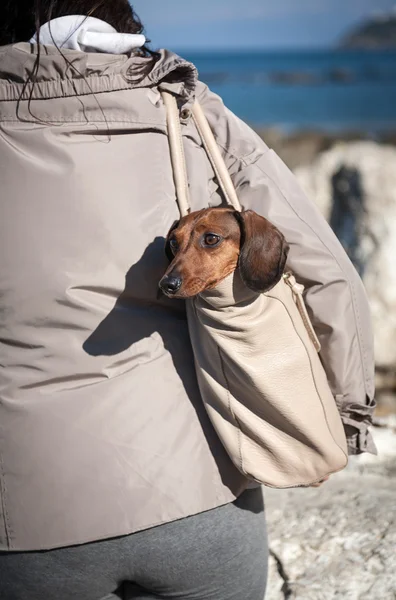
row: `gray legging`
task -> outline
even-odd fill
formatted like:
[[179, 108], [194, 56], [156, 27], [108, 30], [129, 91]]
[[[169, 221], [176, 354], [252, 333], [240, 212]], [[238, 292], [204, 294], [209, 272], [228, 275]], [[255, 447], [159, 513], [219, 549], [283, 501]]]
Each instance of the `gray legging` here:
[[236, 502], [204, 513], [124, 537], [73, 547], [42, 552], [18, 553], [0, 553], [0, 599], [5, 600], [144, 600], [163, 599], [176, 600], [264, 600], [267, 572], [267, 546], [262, 491], [256, 488], [243, 493]]

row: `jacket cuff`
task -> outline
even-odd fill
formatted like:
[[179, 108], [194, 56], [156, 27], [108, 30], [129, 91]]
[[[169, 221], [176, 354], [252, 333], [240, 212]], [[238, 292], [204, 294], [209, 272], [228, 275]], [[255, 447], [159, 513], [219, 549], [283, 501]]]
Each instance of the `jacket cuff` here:
[[349, 455], [358, 455], [366, 452], [376, 455], [378, 454], [374, 441], [369, 428], [372, 424], [372, 418], [376, 405], [376, 401], [366, 398], [367, 404], [358, 404], [341, 396], [336, 396], [336, 402], [340, 412], [347, 440], [348, 452]]

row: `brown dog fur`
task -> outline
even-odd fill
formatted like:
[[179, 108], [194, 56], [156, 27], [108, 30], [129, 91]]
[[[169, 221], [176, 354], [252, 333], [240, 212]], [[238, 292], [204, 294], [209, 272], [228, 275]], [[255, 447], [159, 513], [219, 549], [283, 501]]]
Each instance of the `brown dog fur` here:
[[[188, 298], [214, 287], [238, 267], [243, 281], [250, 288], [258, 292], [265, 292], [272, 288], [282, 277], [288, 252], [288, 246], [279, 230], [266, 219], [252, 211], [237, 212], [232, 207], [204, 209], [190, 214], [174, 224], [168, 234], [166, 242], [166, 252], [171, 262], [159, 286], [165, 294], [172, 297]], [[181, 283], [177, 291], [170, 291], [166, 288], [170, 278], [177, 278]], [[220, 242], [210, 245], [206, 242], [216, 242], [218, 237]]]

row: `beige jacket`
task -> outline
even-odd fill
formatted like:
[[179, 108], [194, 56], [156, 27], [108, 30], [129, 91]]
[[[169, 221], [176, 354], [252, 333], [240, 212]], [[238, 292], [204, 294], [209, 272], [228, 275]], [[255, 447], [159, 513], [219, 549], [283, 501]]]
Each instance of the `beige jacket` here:
[[131, 533], [216, 507], [233, 500], [248, 484], [229, 461], [204, 413], [197, 386], [183, 303], [157, 299], [157, 283], [165, 269], [164, 236], [178, 215], [160, 87], [170, 90], [179, 98], [193, 209], [221, 204], [217, 183], [188, 111], [195, 97], [199, 98], [217, 138], [244, 206], [265, 215], [283, 231], [291, 247], [289, 266], [307, 287], [307, 301], [323, 348], [322, 356], [331, 385], [347, 424], [352, 453], [372, 449], [367, 427], [374, 403], [372, 338], [368, 305], [360, 280], [332, 232], [280, 159], [204, 85], [198, 81], [195, 67], [166, 50], [150, 73], [142, 77], [148, 59], [67, 51], [68, 64], [55, 48], [44, 48], [36, 84], [26, 83], [35, 61], [34, 46], [21, 44], [0, 48], [0, 549], [21, 550], [56, 548]]

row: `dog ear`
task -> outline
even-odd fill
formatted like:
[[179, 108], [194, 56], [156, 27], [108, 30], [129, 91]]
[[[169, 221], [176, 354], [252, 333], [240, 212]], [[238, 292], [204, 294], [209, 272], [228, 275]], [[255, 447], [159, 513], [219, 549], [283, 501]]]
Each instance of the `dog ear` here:
[[251, 210], [236, 212], [235, 216], [240, 225], [241, 233], [241, 241], [239, 263], [239, 268], [242, 280], [246, 286], [255, 291], [261, 293], [271, 290], [280, 280], [284, 271], [289, 248], [282, 233], [266, 219]]
[[170, 263], [173, 261], [174, 257], [173, 253], [171, 249], [169, 241], [171, 237], [172, 232], [177, 228], [180, 222], [180, 220], [176, 220], [172, 225], [167, 235], [165, 243], [165, 253]]

